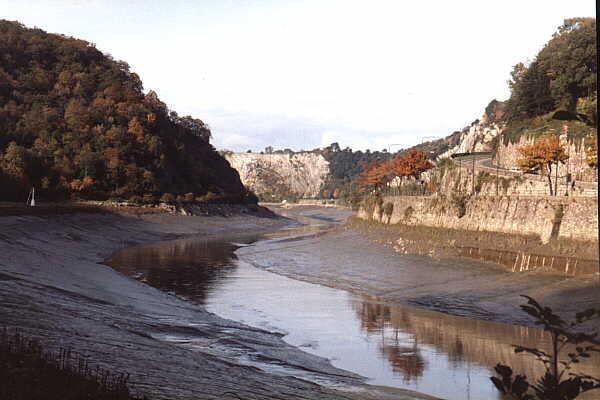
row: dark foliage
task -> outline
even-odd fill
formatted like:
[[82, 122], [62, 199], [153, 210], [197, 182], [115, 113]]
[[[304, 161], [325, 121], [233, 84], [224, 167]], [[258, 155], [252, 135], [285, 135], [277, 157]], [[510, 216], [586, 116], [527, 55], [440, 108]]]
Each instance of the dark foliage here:
[[141, 80], [125, 62], [113, 60], [86, 41], [47, 33], [39, 29], [28, 29], [19, 23], [0, 20], [0, 180], [2, 199], [24, 201], [31, 186], [35, 186], [43, 199], [85, 198], [89, 199], [128, 198], [136, 196], [150, 202], [156, 201], [166, 192], [176, 196], [191, 193], [202, 200], [207, 195], [214, 200], [235, 202], [248, 200], [238, 175], [209, 143], [210, 130], [202, 121], [188, 116], [182, 118], [166, 107], [152, 90], [144, 96]]
[[[376, 161], [390, 160], [394, 154], [386, 152], [388, 150], [371, 152], [370, 150], [362, 151], [354, 151], [348, 147], [342, 150], [338, 143], [332, 143], [331, 145], [322, 149], [317, 149], [312, 151], [321, 154], [329, 163], [330, 173], [321, 190], [321, 197], [326, 198], [341, 198], [349, 201], [357, 196], [357, 188], [354, 183], [360, 173], [364, 171], [366, 165]], [[275, 153], [287, 153], [292, 151], [287, 149], [283, 151], [275, 151]]]
[[579, 114], [585, 115], [589, 122], [594, 124], [596, 120], [596, 76], [597, 72], [596, 51], [596, 20], [592, 18], [574, 18], [566, 20], [532, 62], [527, 66], [521, 63], [514, 66], [509, 83], [511, 90], [511, 96], [509, 100], [509, 109], [510, 119], [516, 119], [532, 117], [542, 115], [557, 109], [568, 111], [574, 115]]
[[[600, 379], [587, 375], [571, 372], [573, 365], [579, 363], [581, 359], [589, 358], [593, 352], [600, 353], [600, 343], [597, 332], [585, 333], [575, 330], [578, 326], [592, 319], [600, 317], [600, 310], [592, 309], [577, 313], [573, 322], [567, 322], [553, 312], [550, 308], [541, 306], [537, 301], [530, 297], [523, 296], [528, 300], [527, 304], [521, 306], [522, 310], [534, 318], [537, 325], [541, 325], [543, 330], [550, 333], [552, 340], [552, 349], [549, 353], [540, 349], [515, 346], [515, 353], [523, 353], [531, 355], [538, 361], [544, 364], [546, 373], [533, 383], [529, 382], [526, 376], [518, 375], [514, 377], [511, 367], [499, 364], [494, 368], [500, 377], [491, 377], [492, 381], [498, 390], [509, 398], [516, 400], [573, 400], [583, 393], [600, 388]], [[574, 346], [574, 350], [568, 353], [564, 359], [559, 358], [561, 352], [567, 345]]]

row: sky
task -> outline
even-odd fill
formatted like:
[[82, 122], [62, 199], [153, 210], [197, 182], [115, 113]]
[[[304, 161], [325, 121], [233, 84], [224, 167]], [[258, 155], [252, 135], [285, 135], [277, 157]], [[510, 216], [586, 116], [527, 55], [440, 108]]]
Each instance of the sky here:
[[236, 151], [261, 151], [268, 145], [278, 149], [308, 150], [337, 142], [343, 148], [380, 150], [406, 148], [433, 137], [444, 137], [480, 118], [491, 99], [504, 100], [510, 95], [507, 83], [513, 65], [533, 59], [566, 18], [595, 15], [595, 2], [590, 0], [456, 0], [451, 2], [443, 0], [122, 0], [0, 0], [0, 18], [19, 21], [25, 25], [86, 40], [114, 58], [126, 61], [141, 78], [145, 91], [154, 90], [170, 109], [201, 119], [210, 126], [215, 148]]

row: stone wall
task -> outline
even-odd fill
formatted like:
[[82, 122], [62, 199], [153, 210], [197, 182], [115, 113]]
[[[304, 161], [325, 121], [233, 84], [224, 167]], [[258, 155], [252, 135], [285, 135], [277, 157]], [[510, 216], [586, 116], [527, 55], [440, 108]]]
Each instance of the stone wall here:
[[[460, 163], [456, 162], [451, 166], [432, 170], [423, 175], [426, 181], [430, 182], [433, 190], [449, 196], [455, 193], [470, 194], [474, 192], [479, 195], [485, 195], [538, 196], [549, 195], [549, 188], [547, 176], [500, 170], [498, 177], [495, 168], [483, 167], [476, 162], [474, 170], [470, 161]], [[597, 197], [597, 182], [583, 182], [575, 177], [576, 183], [574, 187], [566, 183], [564, 178], [558, 178], [558, 196], [565, 196], [565, 192], [569, 196]], [[552, 181], [554, 187], [555, 180], [554, 175]]]
[[475, 231], [486, 231], [525, 235], [538, 235], [545, 244], [551, 237], [590, 241], [597, 241], [598, 234], [597, 211], [597, 198], [551, 197], [476, 196], [468, 197], [437, 196], [425, 197], [409, 196], [401, 197], [384, 197], [382, 204], [390, 203], [394, 205], [391, 215], [384, 215], [384, 207], [376, 206], [369, 210], [362, 207], [358, 214], [359, 218], [376, 220], [393, 224], [418, 225]]
[[[584, 146], [582, 143], [567, 143], [566, 135], [560, 135], [561, 141], [565, 147], [565, 151], [569, 156], [568, 162], [559, 165], [558, 176], [561, 177], [569, 173], [578, 181], [582, 181], [597, 182], [597, 171], [589, 167], [585, 161], [586, 157]], [[517, 148], [532, 144], [535, 139], [531, 137], [522, 136], [518, 142], [505, 144], [501, 141], [497, 149], [497, 154], [493, 164], [497, 163], [501, 168], [514, 169], [518, 169], [518, 159], [523, 158]]]

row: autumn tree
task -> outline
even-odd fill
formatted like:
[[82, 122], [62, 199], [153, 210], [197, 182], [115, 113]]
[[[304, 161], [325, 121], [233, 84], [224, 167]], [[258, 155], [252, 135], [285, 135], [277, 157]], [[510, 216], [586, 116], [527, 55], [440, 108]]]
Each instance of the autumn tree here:
[[140, 77], [129, 70], [127, 63], [113, 60], [85, 41], [47, 33], [39, 29], [28, 29], [18, 23], [0, 20], [0, 41], [2, 48], [2, 61], [0, 68], [0, 175], [1, 184], [0, 200], [23, 200], [31, 186], [45, 189], [40, 193], [43, 199], [62, 199], [74, 196], [89, 199], [128, 198], [159, 199], [165, 192], [179, 197], [191, 193], [200, 198], [210, 191], [221, 194], [222, 201], [241, 202], [249, 199], [238, 175], [210, 144], [211, 130], [202, 120], [188, 116], [180, 117], [163, 103], [152, 90], [145, 95]]
[[364, 167], [364, 171], [359, 174], [359, 178], [357, 183], [363, 190], [367, 190], [371, 188], [377, 190], [384, 186], [389, 182], [391, 169], [390, 168], [389, 161], [382, 161], [380, 162], [374, 161]]
[[427, 159], [425, 153], [421, 150], [411, 149], [407, 152], [396, 156], [391, 162], [391, 172], [392, 174], [401, 178], [401, 180], [406, 177], [411, 177], [415, 179], [419, 179], [422, 173], [434, 167], [433, 164]]
[[585, 140], [585, 144], [586, 162], [590, 167], [594, 168], [598, 168], [597, 159], [597, 152], [598, 148], [597, 143], [597, 135], [593, 135]]
[[553, 190], [552, 177], [553, 166], [556, 165], [556, 176], [558, 172], [558, 164], [565, 163], [568, 157], [563, 146], [560, 142], [557, 136], [552, 135], [546, 138], [537, 138], [532, 145], [523, 146], [518, 149], [519, 153], [523, 156], [518, 162], [519, 167], [522, 171], [529, 172], [538, 172], [547, 176], [549, 187], [550, 195], [556, 195], [558, 183], [556, 177]]

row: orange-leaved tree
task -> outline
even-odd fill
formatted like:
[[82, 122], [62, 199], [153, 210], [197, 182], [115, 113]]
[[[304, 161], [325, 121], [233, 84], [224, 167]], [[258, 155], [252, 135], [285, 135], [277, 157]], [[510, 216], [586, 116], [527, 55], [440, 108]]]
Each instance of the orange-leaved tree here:
[[551, 176], [554, 164], [558, 170], [559, 163], [565, 163], [569, 157], [566, 153], [564, 148], [557, 136], [549, 136], [549, 137], [536, 139], [532, 145], [523, 146], [518, 149], [523, 157], [518, 160], [519, 167], [522, 171], [529, 172], [534, 172], [538, 171], [547, 176], [551, 196], [557, 194], [557, 178], [555, 178], [555, 184], [553, 189]]
[[598, 168], [597, 159], [597, 139], [596, 135], [592, 135], [592, 136], [586, 139], [585, 144], [586, 162], [590, 167], [594, 168]]
[[392, 174], [400, 178], [401, 182], [406, 177], [412, 177], [419, 180], [421, 173], [430, 169], [433, 168], [433, 164], [427, 159], [424, 152], [416, 149], [412, 149], [405, 153], [397, 156], [391, 161], [391, 170]]
[[384, 186], [389, 182], [390, 172], [389, 161], [375, 161], [365, 165], [363, 172], [359, 174], [359, 178], [357, 183], [363, 190], [367, 190], [373, 188], [376, 190]]

